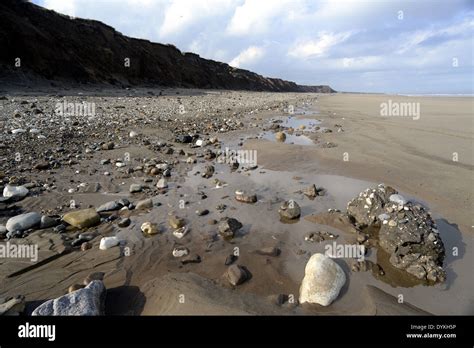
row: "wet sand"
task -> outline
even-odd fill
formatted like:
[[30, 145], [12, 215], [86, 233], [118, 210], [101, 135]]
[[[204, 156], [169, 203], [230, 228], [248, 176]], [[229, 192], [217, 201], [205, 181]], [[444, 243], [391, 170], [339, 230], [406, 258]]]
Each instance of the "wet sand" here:
[[[105, 222], [92, 229], [102, 236], [116, 235], [124, 241], [122, 246], [103, 251], [98, 249], [99, 237], [94, 239], [92, 248], [84, 252], [68, 248], [67, 243], [80, 231], [71, 231], [61, 235], [45, 230], [32, 233], [26, 239], [39, 244], [44, 264], [31, 265], [16, 261], [0, 261], [0, 297], [24, 294], [32, 308], [38, 301], [63, 295], [71, 284], [78, 283], [91, 271], [103, 271], [108, 292], [107, 314], [151, 315], [164, 314], [357, 314], [474, 314], [472, 269], [473, 259], [471, 222], [472, 199], [472, 98], [421, 98], [421, 118], [417, 121], [405, 119], [379, 119], [379, 104], [392, 97], [377, 95], [313, 95], [224, 92], [214, 92], [205, 96], [177, 96], [168, 91], [167, 100], [157, 101], [152, 97], [137, 97], [131, 101], [136, 109], [128, 110], [130, 117], [145, 106], [153, 108], [154, 103], [175, 104], [178, 97], [197, 121], [203, 113], [199, 98], [214, 104], [216, 117], [224, 118], [238, 106], [241, 128], [216, 134], [220, 141], [211, 149], [238, 148], [258, 150], [258, 169], [230, 171], [227, 165], [214, 163], [216, 171], [211, 179], [205, 179], [200, 175], [208, 161], [196, 155], [197, 164], [186, 163], [187, 156], [176, 156], [179, 149], [196, 154], [202, 153], [205, 148], [190, 149], [187, 144], [173, 144], [174, 154], [164, 155], [137, 142], [121, 141], [113, 150], [92, 152], [75, 165], [50, 171], [22, 172], [30, 180], [39, 180], [54, 176], [57, 189], [29, 197], [16, 204], [26, 211], [47, 211], [63, 206], [57, 213], [68, 211], [68, 203], [73, 199], [83, 208], [125, 197], [132, 201], [153, 196], [155, 207], [149, 211], [126, 211], [118, 214], [131, 217], [132, 223], [128, 228], [119, 228], [115, 222]], [[369, 272], [352, 273], [349, 259], [337, 259], [349, 279], [337, 300], [328, 307], [290, 304], [276, 305], [274, 297], [280, 294], [291, 295], [297, 298], [306, 262], [314, 252], [323, 252], [325, 243], [307, 243], [303, 237], [309, 232], [328, 231], [338, 236], [337, 242], [354, 243], [354, 234], [347, 230], [313, 222], [311, 217], [331, 209], [345, 209], [347, 202], [363, 190], [382, 182], [392, 185], [408, 197], [421, 201], [433, 210], [447, 251], [445, 266], [448, 272], [448, 282], [439, 286], [400, 285], [399, 279], [376, 278]], [[154, 176], [142, 193], [128, 193], [129, 184], [140, 183], [148, 176], [138, 171], [126, 174], [111, 165], [100, 166], [100, 159], [121, 157], [128, 152], [136, 166], [145, 158], [159, 157], [174, 164], [167, 193], [158, 193], [154, 187], [158, 178]], [[320, 129], [307, 134], [316, 142], [303, 145], [276, 142], [261, 138], [271, 125], [270, 118], [286, 117], [288, 105], [295, 105], [299, 111], [290, 118], [313, 118]], [[251, 280], [234, 288], [222, 278], [226, 268], [224, 261], [236, 246], [239, 250], [238, 264], [245, 265], [252, 274]], [[169, 140], [173, 134], [170, 129], [164, 129], [157, 120], [143, 125], [150, 113], [140, 113], [140, 120], [133, 125], [133, 129], [153, 140]], [[230, 243], [217, 236], [217, 226], [208, 222], [225, 216], [234, 217], [244, 226]], [[302, 207], [302, 218], [292, 225], [279, 222], [278, 208], [282, 202], [294, 198]], [[170, 254], [176, 244], [185, 246], [202, 257], [201, 263], [184, 265]], [[184, 218], [191, 231], [182, 239], [177, 241], [166, 221], [172, 212]], [[239, 203], [234, 198], [234, 192], [240, 189], [257, 194], [258, 202], [254, 204]], [[324, 188], [326, 194], [311, 200], [298, 191], [313, 183]], [[162, 232], [155, 236], [145, 238], [139, 228], [144, 221], [157, 222]], [[274, 245], [282, 251], [277, 257], [259, 255], [256, 250]], [[459, 152], [459, 162], [452, 163], [437, 152]], [[132, 127], [126, 124], [113, 126], [125, 137]], [[89, 184], [72, 194], [66, 191], [81, 182]], [[205, 216], [196, 216], [195, 210], [207, 208], [211, 213]], [[455, 246], [459, 248], [459, 256], [454, 257], [449, 251]], [[215, 178], [225, 183], [223, 187], [215, 188]], [[215, 208], [218, 204], [228, 205], [222, 213]], [[404, 296], [405, 304], [397, 304], [399, 294]], [[324, 148], [327, 141], [336, 144], [334, 148]], [[445, 112], [450, 115], [451, 122], [440, 116]], [[349, 153], [349, 161], [342, 161], [344, 152]], [[368, 259], [376, 260], [378, 256], [373, 252]], [[121, 101], [104, 99], [103, 104]], [[112, 176], [103, 176], [104, 170], [110, 171]], [[329, 127], [333, 133], [322, 132]]]

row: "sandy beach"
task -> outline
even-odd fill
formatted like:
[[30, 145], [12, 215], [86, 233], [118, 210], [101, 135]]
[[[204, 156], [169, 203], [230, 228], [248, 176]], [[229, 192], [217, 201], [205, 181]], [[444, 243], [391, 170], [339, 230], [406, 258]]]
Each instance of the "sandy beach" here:
[[[24, 235], [7, 239], [12, 243], [31, 243], [39, 246], [39, 262], [0, 258], [0, 299], [23, 294], [26, 302], [25, 313], [29, 314], [43, 301], [65, 295], [72, 284], [80, 284], [90, 272], [103, 272], [107, 294], [105, 315], [209, 314], [343, 315], [360, 314], [474, 314], [474, 303], [472, 207], [473, 201], [473, 99], [468, 97], [417, 97], [359, 94], [264, 93], [193, 90], [132, 90], [126, 91], [71, 91], [60, 97], [54, 90], [23, 96], [12, 93], [2, 100], [0, 151], [2, 162], [2, 185], [24, 185], [29, 193], [17, 202], [0, 202], [0, 225], [19, 213], [37, 212], [57, 219], [53, 227], [29, 229]], [[439, 284], [427, 284], [395, 268], [377, 248], [371, 248], [365, 258], [385, 271], [355, 272], [351, 258], [334, 258], [348, 279], [332, 305], [299, 304], [297, 300], [307, 261], [314, 253], [322, 253], [333, 240], [307, 241], [308, 234], [323, 232], [333, 235], [337, 243], [355, 244], [359, 228], [344, 218], [348, 202], [365, 190], [381, 183], [390, 186], [412, 201], [427, 207], [435, 221], [446, 251], [443, 266], [447, 279]], [[100, 213], [100, 223], [84, 229], [64, 224], [65, 213], [99, 206], [121, 199], [132, 201], [133, 209], [124, 204]], [[226, 149], [256, 151], [257, 166], [243, 165], [235, 169], [215, 158], [216, 153]], [[56, 116], [53, 111], [61, 101], [94, 103], [97, 115]], [[236, 286], [228, 283], [226, 259], [237, 249], [238, 255], [236, 262], [248, 271], [245, 282]], [[381, 116], [381, 103], [419, 103], [419, 115]], [[282, 202], [296, 200], [301, 209], [301, 217], [289, 223], [281, 220], [278, 212]], [[219, 228], [224, 217], [236, 218], [242, 225], [230, 240], [222, 237]], [[171, 216], [178, 216], [189, 231], [183, 238], [175, 238], [169, 222]], [[98, 248], [102, 237], [116, 236], [121, 243], [104, 251]], [[236, 190], [256, 195], [257, 202], [246, 203], [236, 200]], [[140, 227], [146, 222], [155, 223], [159, 233], [145, 236]], [[322, 194], [310, 199], [302, 190], [313, 184], [322, 189]], [[182, 258], [172, 256], [175, 248], [185, 248], [189, 254]], [[81, 233], [92, 235], [87, 249], [82, 247]], [[286, 133], [286, 141], [275, 141], [275, 131]], [[152, 199], [145, 209], [136, 209], [137, 202]], [[196, 134], [190, 142], [179, 138], [183, 133]], [[213, 172], [204, 177], [211, 164]], [[128, 225], [118, 223], [128, 217]]]

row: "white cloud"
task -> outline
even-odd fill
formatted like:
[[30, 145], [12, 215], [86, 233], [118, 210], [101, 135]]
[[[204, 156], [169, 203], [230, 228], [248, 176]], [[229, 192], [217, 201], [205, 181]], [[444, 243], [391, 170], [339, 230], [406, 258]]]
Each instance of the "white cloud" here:
[[159, 31], [160, 37], [165, 37], [177, 33], [202, 20], [211, 17], [217, 17], [228, 9], [235, 6], [235, 0], [207, 0], [203, 1], [197, 0], [172, 0], [166, 9], [164, 19]]
[[270, 1], [260, 0], [246, 0], [242, 5], [237, 7], [231, 20], [228, 25], [226, 30], [228, 34], [241, 36], [244, 35], [252, 35], [265, 32], [270, 29], [272, 23], [272, 19], [285, 15], [288, 19], [295, 15], [291, 10], [293, 8], [298, 8], [300, 1], [296, 0], [274, 0]]
[[311, 58], [325, 56], [330, 49], [338, 44], [343, 42], [355, 33], [348, 30], [348, 32], [335, 33], [325, 32], [320, 32], [318, 35], [318, 39], [314, 40], [301, 40], [291, 47], [287, 54], [293, 57], [306, 59]]
[[254, 46], [250, 46], [233, 59], [229, 64], [230, 65], [234, 67], [238, 67], [247, 66], [256, 62], [262, 58], [265, 54], [265, 49], [261, 47]]

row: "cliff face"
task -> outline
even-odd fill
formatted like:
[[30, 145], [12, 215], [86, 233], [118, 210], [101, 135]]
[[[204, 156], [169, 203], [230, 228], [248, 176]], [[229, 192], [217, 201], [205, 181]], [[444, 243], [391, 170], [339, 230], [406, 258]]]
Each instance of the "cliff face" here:
[[[78, 83], [106, 83], [119, 86], [136, 85], [157, 85], [179, 87], [218, 89], [230, 89], [264, 91], [325, 92], [335, 92], [328, 86], [300, 86], [292, 82], [264, 77], [246, 70], [233, 68], [227, 64], [202, 58], [195, 54], [182, 52], [172, 45], [165, 45], [144, 40], [126, 37], [109, 26], [95, 20], [73, 19], [22, 0], [1, 0], [0, 5], [0, 78], [10, 78], [30, 76], [39, 79], [67, 81]], [[13, 66], [17, 57], [21, 58], [21, 68]], [[130, 63], [126, 67], [128, 58]]]

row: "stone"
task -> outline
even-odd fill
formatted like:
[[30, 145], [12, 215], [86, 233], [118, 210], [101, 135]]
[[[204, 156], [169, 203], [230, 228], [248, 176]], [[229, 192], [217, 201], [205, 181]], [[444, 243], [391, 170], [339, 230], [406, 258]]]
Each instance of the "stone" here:
[[110, 150], [114, 149], [115, 145], [113, 142], [106, 142], [108, 143], [104, 143], [101, 147], [102, 150]]
[[303, 194], [310, 198], [316, 198], [314, 197], [318, 196], [318, 190], [314, 184], [311, 185], [303, 190]]
[[85, 288], [80, 289], [55, 299], [47, 301], [35, 309], [32, 314], [34, 316], [95, 316], [104, 315], [106, 291], [103, 281], [97, 280], [90, 282]]
[[300, 303], [315, 303], [324, 306], [330, 305], [338, 296], [341, 289], [344, 285], [346, 281], [346, 275], [340, 266], [330, 258], [320, 253], [316, 253], [311, 256], [305, 267], [305, 275], [300, 288], [300, 294], [299, 299]]
[[286, 202], [285, 202], [280, 206], [279, 213], [281, 218], [291, 220], [299, 218], [301, 215], [301, 210], [298, 204], [294, 200], [290, 200]]
[[278, 131], [280, 132], [275, 133], [275, 137], [277, 141], [281, 142], [285, 142], [286, 138], [286, 134], [284, 132]]
[[10, 232], [14, 232], [18, 231], [22, 232], [35, 227], [39, 227], [41, 220], [41, 215], [35, 212], [28, 213], [22, 214], [9, 218], [6, 224], [6, 229]]
[[120, 220], [117, 224], [119, 227], [123, 228], [127, 227], [131, 224], [131, 220], [128, 218], [124, 218]]
[[27, 195], [28, 195], [29, 191], [26, 187], [22, 186], [13, 186], [8, 184], [4, 187], [3, 192], [3, 197], [8, 198], [15, 200], [19, 200], [23, 198]]
[[187, 226], [184, 226], [180, 228], [173, 231], [173, 235], [177, 238], [180, 239], [184, 237], [189, 231], [189, 230]]
[[247, 194], [243, 191], [239, 191], [241, 190], [235, 192], [235, 199], [240, 202], [249, 203], [253, 203], [257, 202], [257, 196], [254, 194], [250, 194], [252, 195]]
[[192, 137], [189, 135], [179, 135], [175, 138], [175, 142], [180, 143], [191, 143], [192, 141]]
[[86, 288], [85, 287], [85, 285], [79, 284], [75, 284], [71, 285], [68, 289], [68, 294], [69, 294], [80, 289]]
[[94, 208], [88, 208], [90, 209], [85, 209], [66, 213], [63, 217], [62, 220], [72, 226], [79, 228], [87, 228], [96, 225], [100, 223], [100, 217]]
[[200, 263], [201, 261], [201, 257], [197, 254], [192, 254], [194, 255], [190, 255], [181, 260], [181, 262], [183, 265], [191, 263]]
[[97, 208], [96, 209], [97, 212], [105, 212], [118, 210], [123, 206], [116, 201], [110, 201], [101, 205]]
[[275, 257], [280, 255], [281, 251], [279, 248], [275, 247], [265, 247], [256, 251], [258, 255], [270, 256]]
[[84, 279], [83, 283], [85, 287], [86, 286], [93, 281], [98, 280], [103, 281], [105, 274], [104, 272], [95, 272], [88, 274], [88, 276]]
[[175, 247], [172, 252], [172, 255], [177, 258], [184, 257], [182, 256], [187, 256], [189, 253], [189, 249], [186, 248], [186, 247], [178, 246], [180, 247]]
[[209, 210], [205, 209], [201, 210], [196, 210], [196, 214], [199, 216], [203, 216], [209, 214]]
[[19, 295], [9, 299], [7, 297], [6, 300], [0, 299], [0, 316], [16, 316], [20, 315], [24, 312], [25, 306], [25, 298], [23, 295]]
[[245, 282], [245, 281], [249, 279], [249, 274], [247, 270], [243, 266], [239, 265], [230, 265], [227, 269], [224, 276], [228, 280], [231, 285], [236, 286], [241, 284]]
[[407, 201], [402, 195], [398, 194], [391, 194], [389, 198], [390, 202], [392, 202], [402, 206], [407, 204]]
[[92, 244], [89, 242], [83, 242], [81, 245], [81, 251], [85, 251], [90, 249], [92, 248]]
[[53, 218], [46, 215], [43, 215], [41, 218], [40, 225], [40, 229], [44, 229], [53, 227], [59, 224], [61, 222], [57, 219]]
[[130, 131], [129, 136], [130, 138], [134, 138], [138, 136], [138, 133], [134, 131]]
[[119, 240], [117, 237], [113, 236], [114, 237], [103, 237], [100, 241], [99, 249], [102, 250], [106, 250], [113, 247], [118, 245], [119, 244]]
[[184, 226], [184, 220], [174, 215], [173, 215], [169, 217], [169, 224], [172, 228], [177, 229], [178, 229]]
[[219, 232], [224, 238], [228, 239], [233, 238], [235, 234], [239, 229], [243, 227], [243, 226], [237, 219], [233, 218], [224, 218], [219, 224], [218, 228]]
[[235, 254], [231, 254], [227, 256], [225, 261], [225, 265], [230, 265], [234, 263], [238, 258]]
[[158, 189], [164, 189], [168, 187], [167, 180], [165, 178], [161, 178], [157, 183], [156, 186]]
[[129, 190], [130, 193], [136, 193], [141, 192], [143, 188], [142, 189], [142, 185], [138, 184], [131, 184]]
[[208, 178], [212, 177], [215, 171], [214, 166], [210, 165], [207, 165], [205, 168], [203, 174], [202, 172], [202, 177], [207, 178]]
[[159, 230], [157, 224], [149, 222], [144, 222], [141, 226], [141, 228], [142, 232], [148, 235], [154, 235], [159, 233]]
[[152, 199], [146, 199], [137, 202], [136, 205], [135, 209], [140, 210], [150, 209], [153, 208], [153, 203]]

